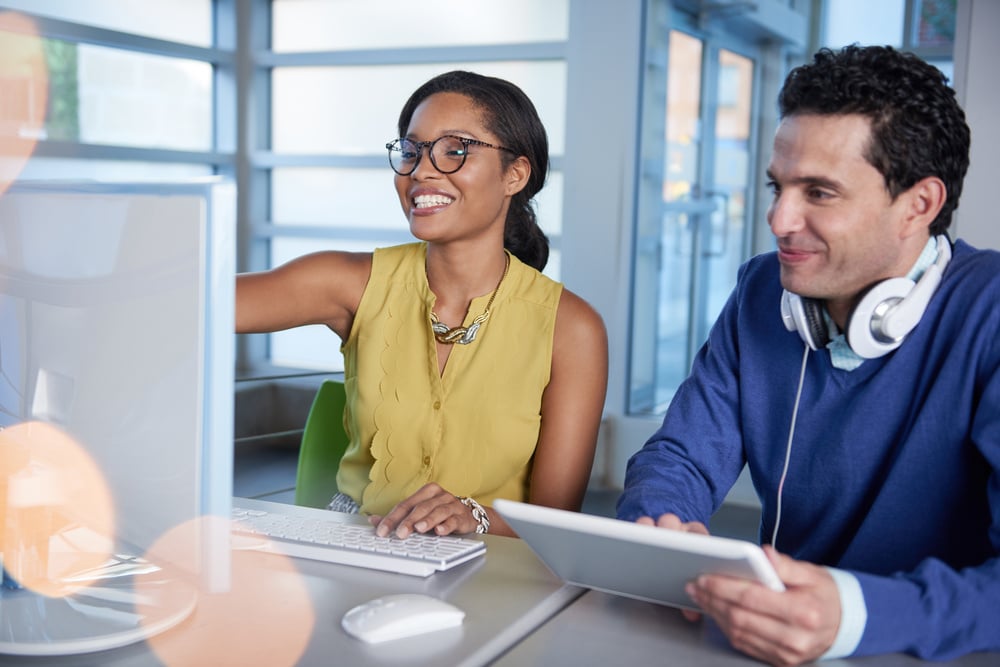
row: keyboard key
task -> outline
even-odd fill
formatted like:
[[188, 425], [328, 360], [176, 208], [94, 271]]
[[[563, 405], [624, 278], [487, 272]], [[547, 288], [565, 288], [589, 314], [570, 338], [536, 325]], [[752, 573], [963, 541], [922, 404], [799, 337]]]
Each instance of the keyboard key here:
[[270, 550], [290, 556], [382, 570], [418, 576], [428, 576], [434, 572], [446, 570], [484, 554], [486, 547], [482, 541], [453, 536], [414, 534], [404, 539], [376, 536], [373, 527], [342, 522], [333, 516], [329, 520], [258, 510], [233, 507], [233, 532], [258, 536], [266, 539]]

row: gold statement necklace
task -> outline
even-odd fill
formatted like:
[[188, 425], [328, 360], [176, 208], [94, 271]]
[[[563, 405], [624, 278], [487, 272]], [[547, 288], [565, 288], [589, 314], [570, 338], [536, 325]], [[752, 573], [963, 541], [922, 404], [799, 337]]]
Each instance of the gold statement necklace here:
[[430, 313], [431, 326], [436, 340], [443, 344], [456, 344], [467, 345], [474, 341], [480, 328], [488, 319], [490, 315], [490, 309], [504, 279], [508, 273], [510, 262], [510, 256], [505, 253], [506, 263], [504, 271], [496, 287], [491, 295], [483, 312], [473, 320], [469, 327], [460, 327], [450, 328], [440, 321], [434, 311]]

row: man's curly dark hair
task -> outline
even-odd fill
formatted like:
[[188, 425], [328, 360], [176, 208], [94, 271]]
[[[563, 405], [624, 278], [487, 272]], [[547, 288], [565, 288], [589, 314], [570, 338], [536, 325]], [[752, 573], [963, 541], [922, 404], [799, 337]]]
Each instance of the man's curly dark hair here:
[[839, 115], [857, 114], [867, 117], [871, 124], [871, 140], [865, 157], [883, 176], [889, 193], [893, 199], [925, 177], [938, 176], [946, 186], [948, 198], [930, 228], [931, 235], [943, 234], [950, 224], [953, 212], [957, 207], [969, 161], [970, 131], [954, 91], [941, 71], [914, 55], [886, 46], [863, 46], [852, 45], [837, 51], [823, 48], [814, 55], [813, 62], [793, 69], [788, 75], [777, 100], [781, 118], [801, 114]]

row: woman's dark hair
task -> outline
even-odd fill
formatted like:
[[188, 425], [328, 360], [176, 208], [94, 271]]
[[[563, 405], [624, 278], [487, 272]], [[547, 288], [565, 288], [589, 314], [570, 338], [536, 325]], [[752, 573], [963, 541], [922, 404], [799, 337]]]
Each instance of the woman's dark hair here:
[[957, 207], [969, 161], [970, 131], [954, 91], [941, 71], [912, 54], [898, 51], [891, 47], [851, 45], [838, 51], [823, 49], [816, 53], [812, 63], [791, 70], [779, 95], [779, 110], [782, 118], [798, 114], [817, 114], [826, 115], [859, 114], [870, 119], [871, 136], [865, 159], [883, 175], [889, 194], [894, 198], [925, 177], [938, 176], [948, 189], [945, 204], [929, 228], [932, 235], [943, 234], [950, 224], [953, 212]]
[[504, 246], [523, 262], [541, 271], [546, 265], [549, 253], [548, 239], [538, 225], [532, 198], [543, 188], [548, 169], [548, 146], [546, 132], [531, 101], [519, 87], [505, 80], [466, 71], [452, 71], [437, 76], [420, 86], [410, 97], [401, 111], [398, 122], [399, 136], [405, 136], [416, 108], [432, 94], [449, 92], [461, 94], [471, 99], [481, 112], [484, 126], [498, 138], [500, 144], [514, 151], [499, 151], [505, 169], [519, 156], [527, 157], [531, 167], [531, 175], [525, 187], [512, 198], [505, 223]]

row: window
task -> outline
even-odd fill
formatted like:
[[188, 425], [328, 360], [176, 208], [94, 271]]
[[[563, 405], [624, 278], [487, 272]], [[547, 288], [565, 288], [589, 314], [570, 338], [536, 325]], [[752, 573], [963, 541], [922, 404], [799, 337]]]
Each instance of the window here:
[[568, 29], [568, 0], [508, 0], [502, 3], [474, 2], [450, 0], [423, 0], [418, 14], [409, 0], [381, 0], [375, 3], [352, 0], [273, 0], [273, 26], [272, 47], [275, 52], [294, 52], [372, 49], [388, 50], [406, 48], [471, 46], [557, 42], [566, 41]]
[[[330, 249], [361, 251], [412, 240], [400, 210], [383, 145], [395, 136], [398, 113], [411, 92], [432, 76], [453, 69], [468, 69], [511, 80], [522, 87], [537, 107], [548, 132], [553, 163], [548, 182], [537, 199], [539, 222], [550, 238], [552, 253], [546, 273], [558, 279], [563, 177], [558, 165], [565, 141], [566, 89], [565, 43], [568, 37], [568, 0], [538, 2], [526, 0], [492, 4], [452, 0], [432, 0], [422, 3], [418, 21], [408, 0], [382, 0], [376, 4], [344, 0], [272, 0], [270, 50], [260, 58], [269, 66], [269, 146], [260, 152], [256, 170], [270, 192], [267, 218], [254, 224], [256, 269], [272, 267], [309, 252]], [[251, 355], [283, 367], [342, 370], [337, 338], [318, 325], [273, 334]]]
[[61, 20], [81, 25], [101, 28], [198, 46], [207, 47], [212, 45], [213, 24], [212, 19], [212, 0], [172, 0], [168, 2], [148, 2], [137, 3], [133, 0], [101, 0], [97, 2], [81, 2], [77, 0], [3, 0], [3, 8]]
[[[562, 194], [560, 160], [564, 145], [569, 0], [515, 0], [498, 4], [427, 0], [419, 16], [442, 19], [416, 21], [408, 0], [363, 3], [350, 0], [180, 0], [165, 2], [46, 0], [0, 0], [0, 12], [17, 11], [31, 18], [44, 52], [45, 78], [40, 88], [23, 79], [5, 79], [0, 114], [0, 132], [34, 143], [27, 163], [0, 156], [1, 173], [31, 179], [165, 180], [220, 174], [236, 178], [240, 187], [240, 271], [262, 270], [317, 249], [361, 250], [411, 240], [393, 193], [383, 144], [394, 135], [397, 112], [411, 91], [430, 76], [452, 68], [467, 68], [514, 80], [534, 99], [549, 133], [553, 161], [549, 181], [538, 200], [539, 219], [553, 244], [548, 274], [559, 277]], [[342, 365], [335, 337], [308, 328], [274, 335], [243, 337], [238, 347], [242, 366], [261, 363], [336, 371]], [[29, 127], [17, 118], [45, 118]], [[237, 51], [236, 29], [244, 31]]]
[[934, 64], [950, 78], [953, 74], [953, 47], [957, 6], [957, 0], [885, 0], [875, 3], [858, 0], [840, 0], [825, 3], [823, 17], [824, 34], [823, 45], [835, 48], [853, 43], [866, 44], [884, 44], [912, 52]]
[[[644, 60], [639, 183], [637, 188], [627, 411], [635, 416], [662, 414], [688, 371], [735, 282], [736, 269], [751, 254], [773, 247], [764, 216], [768, 196], [758, 175], [768, 159], [767, 139], [773, 128], [763, 126], [760, 89], [769, 97], [762, 102], [770, 107], [787, 70], [772, 43], [776, 36], [788, 46], [787, 54], [797, 54], [791, 66], [812, 56], [804, 36], [808, 17], [789, 8], [770, 7], [773, 21], [737, 6], [726, 12], [719, 6], [692, 17], [679, 8], [684, 3], [662, 0], [649, 2]], [[823, 3], [821, 44], [836, 48], [850, 43], [889, 44], [918, 53], [951, 77], [956, 0], [839, 0]], [[777, 31], [782, 24], [801, 27], [778, 36]]]
[[732, 289], [739, 265], [749, 256], [753, 227], [754, 170], [756, 161], [758, 62], [762, 59], [761, 48], [720, 27], [706, 31], [680, 13], [668, 11], [648, 21], [639, 184], [636, 213], [636, 241], [634, 254], [628, 411], [633, 414], [658, 414], [665, 410], [680, 383], [686, 378], [693, 360]]
[[[128, 180], [168, 179], [210, 175], [228, 167], [231, 158], [217, 152], [217, 80], [221, 67], [231, 62], [233, 55], [211, 48], [214, 28], [213, 0], [180, 0], [170, 3], [137, 3], [126, 0], [110, 0], [99, 3], [81, 3], [68, 0], [11, 0], [0, 2], [0, 12], [24, 14], [45, 57], [36, 92], [5, 83], [5, 97], [18, 90], [25, 101], [43, 91], [47, 102], [43, 120], [34, 127], [0, 127], [37, 141], [33, 155], [18, 174], [21, 178]], [[5, 39], [27, 39], [6, 33]]]

